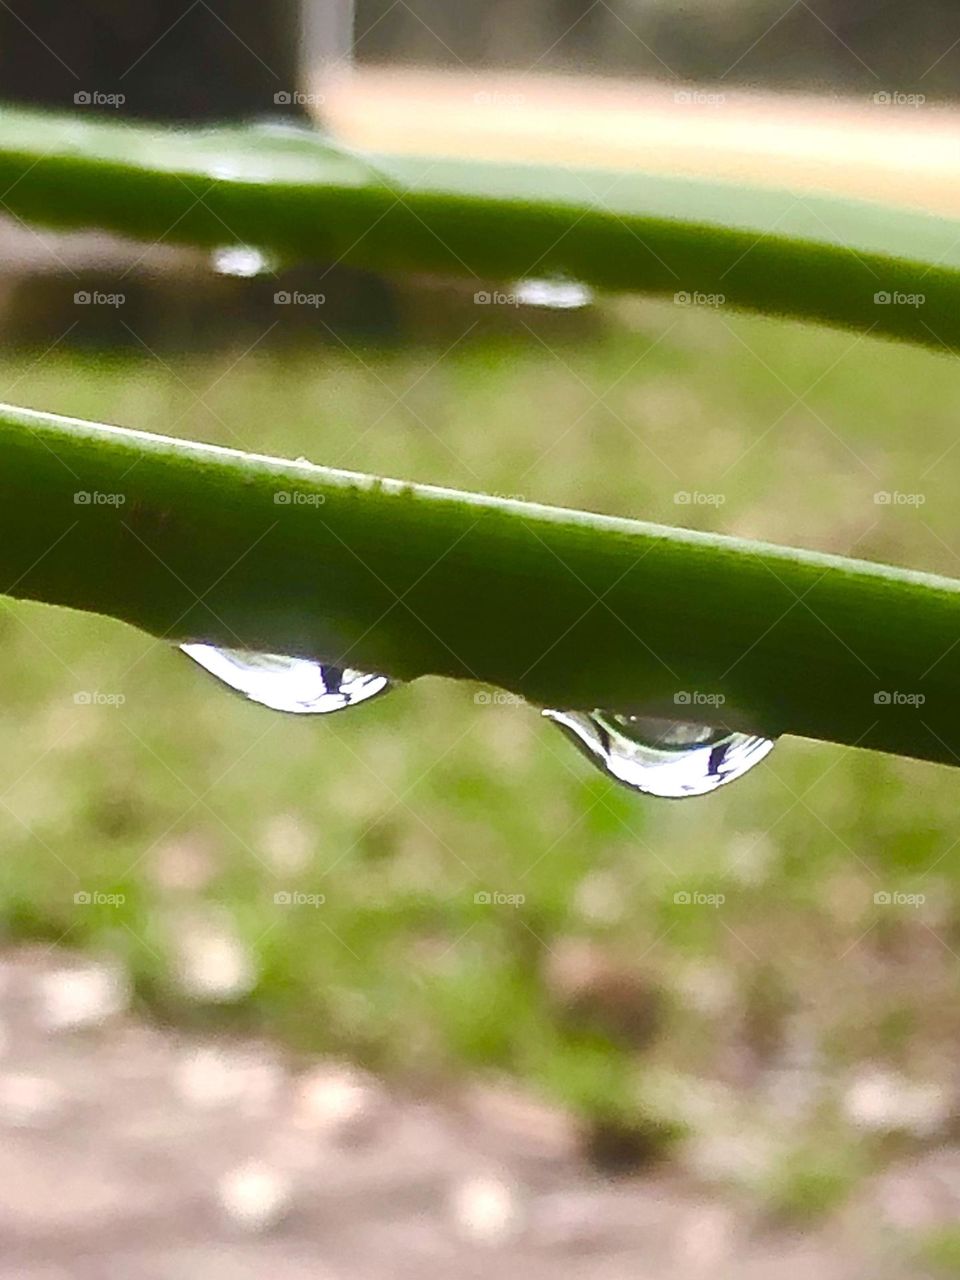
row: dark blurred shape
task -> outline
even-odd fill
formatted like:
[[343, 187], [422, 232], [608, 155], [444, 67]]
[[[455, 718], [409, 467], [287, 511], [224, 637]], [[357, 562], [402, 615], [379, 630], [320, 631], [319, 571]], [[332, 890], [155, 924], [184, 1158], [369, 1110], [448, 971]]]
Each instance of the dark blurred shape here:
[[744, 1043], [748, 1047], [755, 1066], [761, 1068], [771, 1064], [783, 1049], [786, 1020], [795, 1007], [790, 991], [782, 975], [772, 964], [761, 964], [751, 973], [743, 992], [742, 1032]]
[[123, 116], [172, 121], [206, 121], [276, 113], [296, 115], [295, 92], [298, 82], [299, 0], [217, 0], [213, 6], [194, 0], [46, 0], [28, 5], [16, 0], [12, 6], [0, 5], [0, 91], [4, 100], [57, 109], [110, 109], [111, 100], [121, 100]]
[[[6, 300], [6, 320], [0, 318], [0, 329], [8, 345], [44, 350], [54, 344], [76, 349], [125, 351], [131, 355], [155, 358], [161, 353], [215, 351], [232, 343], [272, 350], [301, 345], [340, 345], [342, 341], [386, 343], [396, 339], [400, 323], [395, 290], [389, 280], [339, 265], [300, 263], [247, 280], [209, 272], [201, 256], [184, 256], [184, 264], [160, 272], [119, 267], [30, 274], [11, 281]], [[316, 298], [317, 305], [297, 304], [305, 298]], [[290, 299], [285, 306], [276, 299]]]
[[678, 1128], [663, 1122], [652, 1120], [633, 1122], [612, 1118], [592, 1120], [584, 1136], [584, 1151], [591, 1164], [600, 1172], [613, 1176], [623, 1176], [652, 1165], [665, 1158], [672, 1144], [679, 1136]]
[[873, 94], [883, 90], [955, 99], [960, 71], [960, 12], [953, 0], [917, 0], [908, 6], [883, 0], [733, 0], [643, 0], [535, 0], [521, 7], [502, 0], [461, 0], [455, 7], [446, 0], [357, 0], [357, 54], [359, 61], [419, 63], [453, 68], [497, 66], [539, 72], [558, 71], [652, 78], [669, 82], [703, 81], [755, 87]]
[[662, 993], [654, 981], [637, 967], [611, 954], [609, 949], [585, 939], [569, 939], [555, 942], [545, 963], [544, 977], [547, 989], [564, 1023], [573, 1031], [598, 1037], [628, 1049], [643, 1049], [655, 1040], [662, 1026], [664, 1010]]

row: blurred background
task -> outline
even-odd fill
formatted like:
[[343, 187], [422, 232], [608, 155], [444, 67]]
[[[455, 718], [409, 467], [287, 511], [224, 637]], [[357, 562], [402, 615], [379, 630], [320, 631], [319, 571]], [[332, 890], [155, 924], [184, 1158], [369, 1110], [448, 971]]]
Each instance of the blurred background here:
[[[535, 710], [499, 693], [426, 678], [346, 715], [303, 721], [244, 703], [167, 645], [107, 619], [0, 599], [0, 745], [0, 1278], [373, 1277], [464, 1275], [632, 1277], [937, 1277], [960, 1271], [960, 858], [958, 771], [788, 738], [747, 778], [713, 796], [678, 804], [635, 796], [597, 774]], [[7, 219], [0, 231], [0, 389], [16, 404], [330, 465], [886, 560], [957, 577], [960, 372], [954, 357], [707, 307], [594, 295], [566, 281], [451, 281], [376, 277], [328, 262], [275, 264], [251, 247], [210, 256], [86, 233], [55, 237]], [[186, 3], [90, 2], [0, 9], [0, 98], [70, 111], [173, 121], [298, 116], [358, 147], [715, 174], [960, 212], [955, 86], [960, 74], [960, 14], [953, 5], [786, 0], [535, 2]]]

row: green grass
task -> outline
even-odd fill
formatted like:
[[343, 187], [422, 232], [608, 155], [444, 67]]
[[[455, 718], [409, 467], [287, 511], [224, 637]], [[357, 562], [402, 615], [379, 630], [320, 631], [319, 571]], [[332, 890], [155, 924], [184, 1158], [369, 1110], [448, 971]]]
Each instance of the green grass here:
[[949, 1226], [936, 1230], [932, 1230], [914, 1242], [921, 1262], [926, 1264], [922, 1273], [937, 1280], [941, 1277], [955, 1276], [960, 1268], [960, 1228]]
[[[749, 778], [709, 798], [674, 804], [635, 796], [602, 779], [529, 707], [476, 702], [473, 688], [425, 679], [347, 715], [302, 722], [243, 703], [166, 645], [104, 619], [0, 600], [0, 838], [0, 918], [9, 932], [122, 954], [153, 1012], [191, 1022], [260, 1028], [301, 1049], [340, 1051], [387, 1069], [443, 1079], [469, 1068], [501, 1068], [590, 1117], [667, 1135], [702, 1122], [682, 1113], [652, 1116], [642, 1085], [648, 1071], [729, 1081], [782, 1060], [800, 1021], [835, 1083], [862, 1058], [928, 1073], [960, 1033], [955, 981], [960, 934], [956, 824], [960, 771], [788, 739]], [[505, 334], [468, 306], [449, 331], [406, 349], [237, 350], [203, 359], [7, 355], [0, 367], [1, 398], [38, 408], [351, 468], [847, 553], [955, 575], [960, 368], [954, 359], [834, 333], [651, 304], [619, 303], [603, 325], [555, 317]], [[198, 914], [228, 921], [254, 957], [259, 980], [249, 994], [225, 1010], [185, 996], [174, 973], [178, 942]], [[834, 1198], [830, 1160], [783, 1193], [787, 1202]], [[325, 895], [321, 907], [274, 905], [277, 891]], [[123, 906], [74, 904], [80, 890], [125, 894]], [[876, 892], [925, 894], [923, 907], [874, 904]], [[76, 705], [77, 691], [124, 695], [122, 707]], [[718, 908], [674, 903], [681, 890], [725, 895]], [[477, 904], [479, 891], [525, 895], [520, 907]], [[877, 505], [876, 491], [924, 495], [923, 505]], [[676, 504], [677, 492], [722, 495], [708, 504]], [[194, 884], [172, 884], [181, 863], [195, 870]]]

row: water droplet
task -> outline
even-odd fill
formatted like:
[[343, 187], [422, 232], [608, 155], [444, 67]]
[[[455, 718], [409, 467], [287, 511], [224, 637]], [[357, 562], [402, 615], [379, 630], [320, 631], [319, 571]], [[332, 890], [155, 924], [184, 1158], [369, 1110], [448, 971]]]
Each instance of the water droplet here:
[[554, 309], [577, 309], [590, 305], [594, 299], [593, 291], [586, 285], [562, 276], [547, 278], [534, 278], [522, 280], [515, 285], [513, 292], [520, 304], [527, 306]]
[[271, 260], [259, 249], [254, 246], [242, 244], [233, 244], [214, 249], [211, 260], [214, 271], [222, 275], [244, 278], [252, 278], [272, 270]]
[[378, 695], [391, 687], [388, 678], [330, 664], [276, 654], [241, 651], [200, 644], [191, 643], [180, 646], [182, 651], [212, 674], [251, 700], [275, 710], [299, 714], [322, 714], [340, 710]]
[[601, 711], [560, 712], [546, 709], [542, 714], [557, 723], [601, 770], [630, 788], [659, 797], [677, 798], [706, 794], [746, 773], [764, 758], [774, 746], [773, 739], [695, 723]]

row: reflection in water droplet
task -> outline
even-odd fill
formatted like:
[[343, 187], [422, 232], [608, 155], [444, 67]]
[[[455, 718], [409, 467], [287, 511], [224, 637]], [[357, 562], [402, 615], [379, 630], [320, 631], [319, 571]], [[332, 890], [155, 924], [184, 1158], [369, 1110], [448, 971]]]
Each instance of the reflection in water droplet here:
[[594, 297], [592, 290], [587, 286], [576, 281], [561, 277], [521, 280], [515, 285], [513, 292], [519, 303], [527, 306], [554, 309], [577, 309], [590, 305]]
[[651, 795], [674, 798], [706, 794], [744, 774], [763, 759], [775, 745], [772, 739], [694, 723], [600, 711], [564, 712], [546, 710], [542, 714], [555, 722], [570, 736], [598, 768], [626, 786]]
[[215, 647], [210, 644], [181, 644], [182, 651], [218, 678], [253, 701], [275, 710], [299, 714], [322, 714], [340, 710], [378, 695], [391, 687], [386, 676], [366, 674], [353, 669], [283, 655], [256, 653]]
[[253, 246], [241, 244], [233, 244], [214, 249], [212, 256], [212, 268], [219, 274], [249, 279], [272, 270], [271, 260], [260, 250]]

